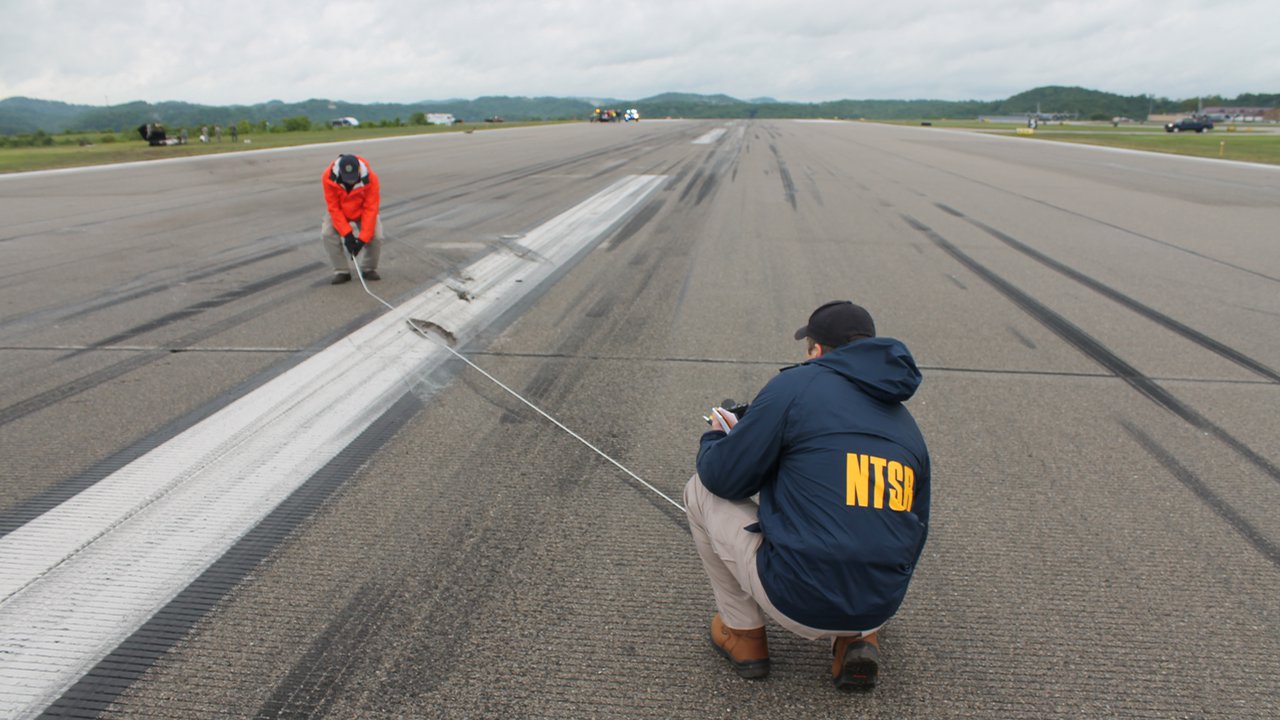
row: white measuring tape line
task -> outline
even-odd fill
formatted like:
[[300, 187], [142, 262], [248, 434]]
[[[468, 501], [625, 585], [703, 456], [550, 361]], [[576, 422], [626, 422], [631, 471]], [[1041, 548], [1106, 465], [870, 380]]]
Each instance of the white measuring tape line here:
[[[686, 512], [685, 507], [636, 474], [564, 424], [455, 350], [446, 342], [441, 342], [415, 323], [413, 319], [406, 319], [406, 324], [418, 335], [434, 342], [475, 370], [577, 440], [635, 480], [661, 497], [682, 512]], [[348, 253], [347, 255], [365, 292], [390, 310], [395, 310], [394, 306], [374, 293], [367, 284], [355, 256]]]

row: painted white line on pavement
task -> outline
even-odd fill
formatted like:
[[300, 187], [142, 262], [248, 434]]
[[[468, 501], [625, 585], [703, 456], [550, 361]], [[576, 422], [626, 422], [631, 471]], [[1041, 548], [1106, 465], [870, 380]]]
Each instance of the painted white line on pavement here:
[[404, 321], [409, 318], [428, 319], [449, 330], [463, 344], [624, 218], [665, 181], [665, 176], [629, 176], [525, 235], [519, 246], [505, 247], [479, 260], [460, 273], [461, 280], [438, 284], [356, 331], [0, 540], [0, 718], [28, 718], [42, 711], [176, 595], [405, 394], [429, 370], [452, 357], [446, 349], [414, 333]]
[[718, 128], [708, 132], [691, 142], [691, 144], [711, 144], [715, 142], [726, 132], [726, 128]]

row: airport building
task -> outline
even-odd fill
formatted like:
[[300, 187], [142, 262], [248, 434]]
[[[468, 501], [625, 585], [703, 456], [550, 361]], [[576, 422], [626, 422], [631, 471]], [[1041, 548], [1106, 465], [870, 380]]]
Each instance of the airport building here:
[[1203, 114], [1213, 121], [1250, 122], [1280, 122], [1280, 108], [1246, 107], [1232, 106], [1234, 107], [1204, 107]]

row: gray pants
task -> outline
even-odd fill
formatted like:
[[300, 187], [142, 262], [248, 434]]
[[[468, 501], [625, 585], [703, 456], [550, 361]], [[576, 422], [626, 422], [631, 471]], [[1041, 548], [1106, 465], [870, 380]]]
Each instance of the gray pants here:
[[816, 639], [868, 635], [880, 628], [871, 628], [861, 632], [828, 630], [806, 626], [791, 619], [777, 610], [769, 600], [760, 580], [756, 564], [756, 553], [762, 542], [762, 534], [744, 529], [757, 522], [758, 506], [750, 500], [727, 500], [711, 494], [695, 473], [686, 485], [684, 496], [691, 532], [698, 552], [712, 585], [718, 611], [725, 625], [734, 629], [751, 629], [763, 626], [768, 616], [785, 629], [807, 639]]
[[[326, 211], [322, 222], [321, 235], [322, 242], [328, 254], [335, 273], [349, 273], [348, 256], [341, 236], [337, 234], [329, 215]], [[357, 257], [361, 273], [377, 269], [384, 229], [379, 215], [376, 222], [375, 232], [371, 240], [360, 253]]]

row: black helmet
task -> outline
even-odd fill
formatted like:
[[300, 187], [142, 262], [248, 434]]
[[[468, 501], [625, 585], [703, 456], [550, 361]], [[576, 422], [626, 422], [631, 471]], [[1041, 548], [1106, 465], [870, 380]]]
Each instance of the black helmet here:
[[360, 161], [355, 155], [347, 154], [339, 157], [337, 163], [337, 172], [339, 180], [345, 185], [350, 186], [354, 185], [360, 181]]

